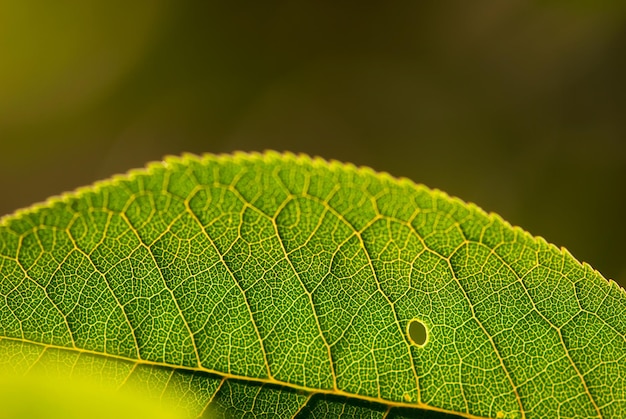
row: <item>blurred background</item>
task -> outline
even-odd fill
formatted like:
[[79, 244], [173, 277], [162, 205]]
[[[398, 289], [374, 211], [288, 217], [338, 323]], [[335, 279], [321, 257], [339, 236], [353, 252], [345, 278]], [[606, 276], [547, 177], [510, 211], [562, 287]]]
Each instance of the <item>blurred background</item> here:
[[290, 150], [364, 165], [440, 189], [501, 215], [507, 220], [568, 250], [624, 286], [626, 277], [626, 2], [540, 1], [509, 0], [372, 2], [304, 1], [231, 2], [166, 0], [134, 1], [66, 1], [0, 0], [0, 215], [170, 154], [264, 150]]

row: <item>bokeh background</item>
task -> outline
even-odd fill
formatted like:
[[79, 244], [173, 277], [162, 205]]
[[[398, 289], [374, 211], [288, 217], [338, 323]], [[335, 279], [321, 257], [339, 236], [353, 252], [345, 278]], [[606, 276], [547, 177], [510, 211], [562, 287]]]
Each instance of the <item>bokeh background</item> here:
[[626, 279], [626, 1], [585, 2], [572, 0], [531, 2], [519, 0], [348, 2], [330, 0], [241, 2], [150, 0], [54, 1], [0, 0], [0, 215], [170, 154], [276, 149], [307, 153], [367, 166], [440, 189], [502, 215], [506, 220], [569, 250], [624, 286]]

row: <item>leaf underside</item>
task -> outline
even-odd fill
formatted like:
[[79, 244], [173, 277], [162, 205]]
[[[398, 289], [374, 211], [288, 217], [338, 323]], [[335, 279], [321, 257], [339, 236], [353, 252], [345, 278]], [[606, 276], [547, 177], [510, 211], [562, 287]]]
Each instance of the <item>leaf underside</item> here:
[[[411, 182], [349, 165], [272, 152], [257, 154], [173, 158], [0, 219], [0, 370], [25, 374], [40, 372], [94, 377], [122, 388], [140, 388], [158, 399], [179, 405], [189, 416], [264, 417], [447, 417], [446, 412], [466, 417], [513, 418], [595, 417], [626, 418], [626, 292], [569, 254], [473, 206]], [[411, 321], [425, 328], [426, 341], [415, 342], [408, 330]]]

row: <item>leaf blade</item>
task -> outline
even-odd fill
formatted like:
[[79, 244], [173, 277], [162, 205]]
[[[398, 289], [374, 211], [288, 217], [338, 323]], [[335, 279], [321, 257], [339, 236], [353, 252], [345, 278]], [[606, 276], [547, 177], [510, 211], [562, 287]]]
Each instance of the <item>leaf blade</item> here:
[[[0, 223], [2, 291], [6, 303], [0, 303], [2, 337], [95, 353], [164, 368], [202, 371], [230, 378], [280, 385], [311, 393], [334, 394], [395, 406], [404, 405], [454, 412], [473, 417], [546, 417], [556, 414], [611, 417], [626, 410], [623, 385], [615, 378], [624, 374], [624, 291], [566, 253], [472, 206], [421, 186], [363, 169], [298, 156], [273, 154], [173, 159], [4, 220]], [[411, 344], [406, 325], [416, 317], [428, 327], [429, 341], [423, 348]], [[597, 347], [599, 332], [612, 345]], [[23, 294], [34, 294], [36, 304], [28, 304]], [[597, 300], [610, 301], [613, 311]]]

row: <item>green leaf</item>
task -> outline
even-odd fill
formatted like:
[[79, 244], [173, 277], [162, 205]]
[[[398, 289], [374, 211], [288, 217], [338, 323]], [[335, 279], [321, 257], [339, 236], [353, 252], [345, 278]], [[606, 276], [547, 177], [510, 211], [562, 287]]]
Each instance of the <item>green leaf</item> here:
[[0, 370], [33, 376], [43, 373], [85, 377], [123, 389], [140, 389], [151, 398], [180, 406], [187, 415], [278, 417], [445, 417], [445, 413], [488, 418], [626, 417], [626, 292], [569, 254], [475, 207], [407, 180], [309, 157], [269, 153], [173, 158], [5, 217], [0, 224]]

